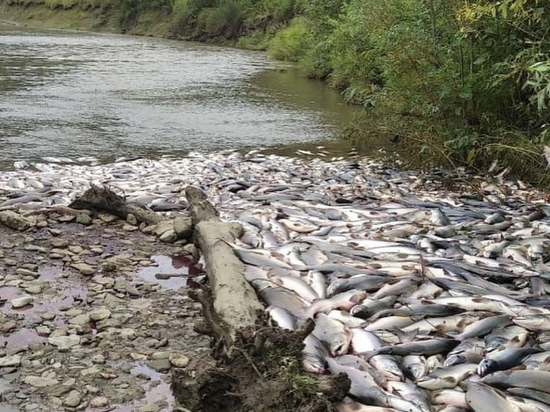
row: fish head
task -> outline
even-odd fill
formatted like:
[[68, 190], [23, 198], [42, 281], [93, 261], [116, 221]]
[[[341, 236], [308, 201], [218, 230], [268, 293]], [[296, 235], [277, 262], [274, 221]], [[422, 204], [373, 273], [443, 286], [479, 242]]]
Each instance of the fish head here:
[[492, 372], [497, 370], [498, 366], [497, 362], [493, 360], [489, 359], [486, 358], [481, 361], [478, 366], [477, 370], [477, 374], [481, 377], [482, 377]]
[[495, 350], [497, 349], [508, 341], [506, 338], [502, 337], [496, 337], [490, 340], [486, 340], [486, 346], [485, 348], [486, 352], [490, 352]]
[[467, 360], [464, 355], [456, 354], [452, 355], [449, 355], [445, 361], [444, 363], [444, 367], [449, 367], [455, 365], [462, 364], [467, 362]]
[[426, 369], [424, 365], [420, 363], [412, 363], [405, 368], [406, 373], [411, 377], [411, 379], [415, 381], [423, 377], [427, 373]]
[[333, 281], [330, 284], [327, 288], [327, 296], [330, 296], [329, 297], [344, 291], [348, 283], [349, 283], [347, 279], [337, 279]]
[[333, 356], [339, 356], [347, 354], [350, 345], [351, 339], [348, 339], [346, 336], [343, 335], [336, 337], [331, 341], [329, 346], [330, 354]]

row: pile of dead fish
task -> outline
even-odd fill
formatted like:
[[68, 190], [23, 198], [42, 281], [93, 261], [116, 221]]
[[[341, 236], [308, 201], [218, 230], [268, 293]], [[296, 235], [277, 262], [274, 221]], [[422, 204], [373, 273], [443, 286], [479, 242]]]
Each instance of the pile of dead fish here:
[[444, 172], [427, 175], [394, 171], [368, 159], [354, 161], [286, 158], [255, 153], [195, 155], [182, 159], [120, 161], [109, 165], [40, 164], [0, 175], [0, 187], [6, 197], [0, 207], [40, 208], [66, 203], [91, 182], [122, 190], [127, 198], [163, 210], [185, 207], [183, 188], [189, 183], [202, 187], [226, 220], [240, 220], [246, 231], [234, 249], [246, 266], [246, 276], [264, 302], [272, 318], [281, 327], [294, 330], [307, 318], [313, 318], [317, 327], [305, 341], [303, 367], [316, 374], [345, 373], [351, 380], [350, 398], [337, 407], [342, 411], [490, 411], [550, 411], [550, 265], [550, 210], [543, 195], [529, 189], [521, 182], [471, 176], [449, 188], [441, 183], [449, 178]]

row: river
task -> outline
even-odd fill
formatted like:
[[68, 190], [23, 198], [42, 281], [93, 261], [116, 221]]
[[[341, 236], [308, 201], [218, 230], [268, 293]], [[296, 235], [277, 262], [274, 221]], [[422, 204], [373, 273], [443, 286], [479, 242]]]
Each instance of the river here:
[[[318, 82], [307, 80], [290, 65], [272, 61], [263, 53], [200, 44], [131, 36], [62, 31], [32, 31], [11, 26], [1, 26], [0, 34], [0, 168], [10, 168], [15, 160], [36, 160], [50, 156], [84, 160], [91, 156], [105, 163], [119, 157], [183, 155], [191, 151], [211, 151], [269, 146], [292, 152], [296, 144], [328, 142], [338, 138], [342, 125], [350, 121], [357, 110], [345, 104], [338, 94]], [[346, 146], [339, 143], [333, 147], [341, 148]]]

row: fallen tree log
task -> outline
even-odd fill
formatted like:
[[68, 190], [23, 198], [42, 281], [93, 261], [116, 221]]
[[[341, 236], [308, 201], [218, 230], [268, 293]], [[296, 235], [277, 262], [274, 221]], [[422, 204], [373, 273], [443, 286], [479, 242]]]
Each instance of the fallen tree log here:
[[206, 264], [206, 270], [212, 292], [214, 311], [223, 323], [226, 331], [225, 344], [227, 348], [231, 348], [237, 329], [254, 327], [259, 321], [258, 312], [263, 311], [263, 306], [259, 301], [254, 290], [244, 277], [244, 265], [237, 257], [228, 243], [233, 243], [242, 233], [242, 226], [234, 222], [222, 222], [219, 218], [217, 212], [204, 193], [196, 187], [188, 186], [185, 191], [190, 208], [191, 216], [194, 224], [196, 241], [204, 257]]
[[104, 211], [124, 219], [130, 214], [134, 215], [139, 222], [144, 222], [149, 225], [157, 224], [163, 218], [158, 214], [141, 205], [131, 203], [127, 203], [123, 196], [118, 195], [107, 187], [100, 187], [92, 184], [90, 189], [86, 190], [83, 195], [74, 200], [68, 207], [74, 209], [81, 210], [85, 209], [90, 210]]
[[204, 324], [196, 326], [195, 330], [210, 335], [214, 341], [212, 355], [217, 361], [197, 360], [186, 369], [175, 370], [172, 379], [172, 387], [177, 404], [194, 412], [209, 412], [213, 411], [230, 412], [335, 412], [334, 404], [342, 400], [350, 389], [350, 380], [344, 375], [318, 377], [302, 372], [304, 340], [314, 329], [314, 321], [308, 320], [296, 331], [286, 331], [270, 324], [267, 315], [254, 290], [243, 276], [245, 266], [234, 253], [230, 245], [243, 231], [239, 224], [221, 221], [216, 210], [201, 190], [194, 187], [186, 187], [186, 193], [195, 230], [195, 241], [204, 256], [209, 285], [198, 291], [189, 291], [189, 296], [202, 304]]

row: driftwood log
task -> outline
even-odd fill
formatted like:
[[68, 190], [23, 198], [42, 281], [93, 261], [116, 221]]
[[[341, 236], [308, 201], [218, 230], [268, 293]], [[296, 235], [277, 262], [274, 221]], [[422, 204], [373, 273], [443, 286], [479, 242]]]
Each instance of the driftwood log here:
[[107, 187], [100, 187], [92, 184], [90, 189], [86, 190], [83, 195], [74, 200], [69, 206], [69, 208], [80, 210], [85, 209], [102, 211], [110, 213], [124, 219], [130, 214], [134, 215], [139, 222], [144, 222], [149, 225], [157, 224], [161, 221], [161, 216], [153, 211], [139, 204], [127, 203], [124, 197], [118, 195]]
[[263, 310], [263, 306], [259, 301], [254, 290], [244, 277], [244, 265], [234, 253], [229, 243], [233, 243], [242, 233], [242, 226], [234, 222], [222, 222], [216, 210], [201, 190], [189, 185], [185, 190], [195, 231], [195, 237], [206, 263], [206, 270], [212, 294], [212, 303], [215, 314], [222, 322], [226, 330], [225, 343], [227, 347], [231, 346], [237, 330], [244, 328], [253, 328], [258, 322], [258, 312]]
[[243, 276], [245, 266], [237, 257], [230, 246], [243, 232], [240, 224], [221, 221], [217, 212], [199, 188], [188, 186], [186, 192], [195, 231], [195, 241], [204, 256], [209, 285], [200, 291], [189, 290], [188, 295], [202, 304], [205, 324], [198, 331], [213, 336], [215, 345], [212, 354], [217, 361], [198, 360], [192, 368], [175, 370], [172, 377], [172, 387], [177, 403], [194, 412], [331, 412], [335, 411], [334, 405], [345, 397], [350, 387], [349, 379], [344, 375], [329, 376], [318, 378], [303, 372], [301, 367], [305, 337], [311, 333], [314, 327], [312, 319], [307, 321], [296, 331], [283, 330], [270, 324], [254, 290]]

